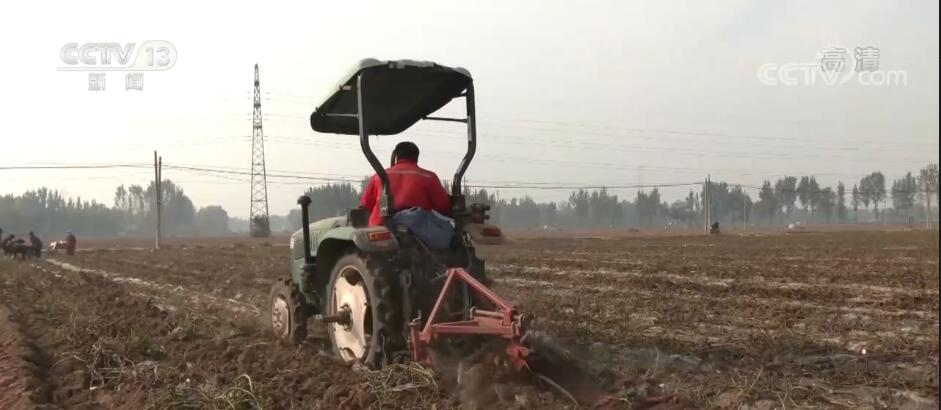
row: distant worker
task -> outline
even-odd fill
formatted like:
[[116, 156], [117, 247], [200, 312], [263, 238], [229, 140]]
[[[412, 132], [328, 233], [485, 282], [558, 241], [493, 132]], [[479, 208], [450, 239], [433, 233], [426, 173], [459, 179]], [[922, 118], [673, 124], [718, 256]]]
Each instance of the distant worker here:
[[14, 238], [14, 234], [10, 234], [6, 237], [2, 238], [2, 240], [0, 240], [0, 250], [2, 250], [3, 251], [5, 255], [9, 255], [8, 246], [9, 245], [10, 245]]
[[[390, 185], [396, 211], [401, 211], [416, 207], [426, 211], [436, 211], [443, 215], [449, 216], [451, 212], [450, 198], [436, 174], [418, 166], [419, 148], [413, 142], [400, 142], [394, 149], [392, 155], [392, 166], [386, 170]], [[377, 174], [373, 175], [362, 195], [360, 205], [364, 210], [370, 213], [369, 226], [383, 226], [385, 222], [381, 212], [380, 205], [383, 194], [382, 184]]]
[[29, 232], [30, 247], [31, 247], [33, 251], [33, 255], [38, 258], [41, 257], [41, 252], [43, 244], [41, 240], [32, 232]]
[[69, 256], [74, 255], [76, 247], [77, 241], [71, 230], [67, 231], [67, 236], [65, 241], [66, 243], [66, 251]]

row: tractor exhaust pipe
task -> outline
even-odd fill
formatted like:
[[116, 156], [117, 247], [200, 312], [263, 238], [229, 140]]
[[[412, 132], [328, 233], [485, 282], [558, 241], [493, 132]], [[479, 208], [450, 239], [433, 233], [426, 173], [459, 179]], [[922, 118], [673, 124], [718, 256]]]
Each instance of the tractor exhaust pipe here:
[[299, 197], [297, 202], [301, 207], [301, 213], [304, 251], [305, 271], [307, 267], [306, 265], [313, 265], [314, 263], [310, 248], [310, 234], [308, 210], [311, 200], [307, 195]]

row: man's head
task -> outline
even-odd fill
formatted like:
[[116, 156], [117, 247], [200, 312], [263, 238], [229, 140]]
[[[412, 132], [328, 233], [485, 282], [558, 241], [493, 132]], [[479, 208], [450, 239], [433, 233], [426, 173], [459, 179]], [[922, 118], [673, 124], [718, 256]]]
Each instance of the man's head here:
[[419, 155], [419, 149], [415, 143], [407, 141], [398, 143], [393, 151], [392, 155], [393, 159], [393, 165], [401, 160], [408, 160], [412, 161], [417, 162]]

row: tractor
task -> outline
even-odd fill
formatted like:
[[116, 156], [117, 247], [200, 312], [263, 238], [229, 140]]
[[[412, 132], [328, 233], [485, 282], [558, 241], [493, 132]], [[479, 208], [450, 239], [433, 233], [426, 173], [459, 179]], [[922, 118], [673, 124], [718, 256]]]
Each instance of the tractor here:
[[[418, 61], [382, 61], [368, 59], [360, 62], [310, 116], [311, 129], [320, 132], [359, 136], [363, 154], [382, 182], [381, 212], [389, 222], [395, 213], [388, 175], [370, 147], [369, 135], [392, 135], [401, 133], [420, 120], [462, 122], [468, 127], [467, 151], [452, 180], [450, 190], [455, 235], [448, 250], [432, 250], [404, 226], [367, 226], [367, 214], [361, 209], [352, 209], [344, 216], [329, 218], [310, 223], [308, 217], [309, 198], [300, 197], [302, 228], [290, 236], [291, 278], [274, 284], [270, 298], [272, 330], [279, 339], [298, 343], [306, 338], [309, 318], [325, 325], [334, 353], [344, 361], [377, 368], [402, 355], [426, 362], [430, 360], [427, 348], [446, 334], [485, 334], [489, 331], [512, 340], [521, 336], [522, 316], [488, 290], [484, 262], [475, 253], [475, 242], [501, 243], [504, 235], [499, 228], [487, 223], [489, 206], [479, 204], [466, 205], [461, 182], [475, 154], [476, 142], [473, 81], [467, 70]], [[455, 98], [464, 98], [466, 109], [466, 118], [443, 118], [429, 116]], [[426, 326], [437, 320], [445, 327]]]
[[[490, 289], [484, 262], [477, 254], [475, 244], [501, 244], [505, 238], [500, 228], [487, 222], [489, 206], [482, 204], [466, 204], [462, 182], [476, 151], [477, 140], [473, 78], [466, 69], [413, 60], [381, 61], [367, 58], [354, 67], [310, 116], [310, 126], [317, 132], [359, 136], [361, 150], [383, 186], [379, 209], [386, 222], [385, 226], [368, 226], [366, 211], [355, 207], [345, 215], [312, 222], [308, 220], [309, 197], [299, 197], [303, 227], [290, 237], [291, 277], [273, 284], [270, 296], [270, 320], [273, 333], [282, 341], [298, 344], [306, 339], [309, 321], [324, 325], [334, 355], [346, 362], [376, 369], [390, 363], [407, 359], [434, 367], [439, 352], [466, 354], [483, 345], [497, 345], [508, 366], [527, 371], [572, 397], [560, 384], [553, 381], [539, 367], [558, 367], [559, 355], [546, 355], [554, 349], [534, 346], [539, 338], [527, 333], [532, 316], [520, 312]], [[396, 210], [388, 174], [370, 147], [369, 135], [397, 135], [421, 120], [465, 123], [467, 131], [467, 150], [451, 180], [450, 195], [454, 234], [447, 249], [429, 247], [409, 228], [393, 221]], [[432, 114], [455, 99], [464, 99], [464, 118], [437, 117]], [[556, 381], [564, 382], [578, 372], [563, 369]], [[592, 401], [599, 396], [594, 394], [582, 401]]]

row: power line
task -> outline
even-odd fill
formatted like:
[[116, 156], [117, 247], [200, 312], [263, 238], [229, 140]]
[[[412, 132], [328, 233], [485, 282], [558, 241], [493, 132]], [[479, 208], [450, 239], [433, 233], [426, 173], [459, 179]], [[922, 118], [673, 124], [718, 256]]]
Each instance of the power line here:
[[[639, 164], [620, 164], [591, 161], [579, 161], [544, 158], [537, 158], [494, 155], [489, 155], [475, 159], [475, 161], [492, 162], [523, 163], [550, 165], [572, 165], [584, 168], [605, 169], [630, 169], [635, 167]], [[645, 169], [673, 172], [677, 171], [700, 174], [712, 170], [718, 172], [752, 176], [769, 176], [786, 175], [790, 172], [766, 171], [761, 173], [751, 172], [735, 169], [718, 169], [711, 167], [696, 168], [686, 167], [675, 167], [648, 165], [643, 165]], [[306, 138], [273, 136], [271, 141], [275, 143], [282, 143], [359, 151], [358, 145], [352, 144], [316, 141]], [[461, 155], [463, 152], [435, 150], [426, 150], [431, 153], [450, 155]], [[829, 176], [847, 176], [850, 174], [842, 174], [815, 172], [814, 175]]]
[[313, 100], [320, 97], [317, 97], [304, 95], [284, 93], [276, 92], [271, 92], [267, 91], [263, 94], [270, 95], [275, 95], [287, 97], [292, 98], [302, 99], [309, 100]]
[[[594, 188], [625, 189], [630, 188], [679, 186], [690, 185], [686, 183], [668, 183], [639, 185], [597, 184], [563, 185], [556, 183], [531, 181], [493, 181], [481, 180], [477, 185], [466, 185], [470, 187], [499, 189], [522, 189], [526, 188], [541, 189], [575, 189], [582, 188], [587, 189]], [[270, 178], [283, 178], [314, 181], [328, 182], [359, 183], [364, 176], [360, 177], [354, 175], [332, 174], [312, 173], [300, 171], [273, 171], [267, 173]], [[165, 164], [164, 166], [171, 169], [197, 171], [205, 175], [219, 174], [238, 175], [248, 175], [246, 171], [240, 171], [231, 167], [210, 167], [194, 165], [172, 164]], [[333, 175], [331, 176], [312, 176], [314, 175]], [[697, 182], [692, 184], [701, 184]]]
[[136, 164], [109, 164], [105, 165], [36, 165], [14, 166], [0, 166], [0, 170], [42, 170], [46, 169], [50, 170], [57, 169], [102, 169], [125, 168], [146, 168], [148, 165]]
[[[778, 140], [788, 142], [801, 141], [819, 143], [820, 139], [812, 138], [790, 137], [777, 137], [756, 135], [733, 134], [717, 132], [708, 132], [664, 129], [660, 128], [647, 128], [589, 124], [547, 120], [528, 119], [493, 116], [488, 116], [487, 118], [499, 121], [550, 124], [560, 126], [566, 126], [580, 128], [588, 128], [622, 130], [630, 131], [656, 133], [671, 135], [678, 135], [712, 137], [740, 139], [765, 140]], [[885, 141], [859, 140], [846, 140], [847, 143], [888, 145], [903, 144], [907, 145], [912, 143]]]
[[[630, 153], [643, 152], [660, 152], [672, 155], [682, 155], [698, 157], [749, 159], [794, 160], [820, 160], [869, 161], [885, 163], [923, 163], [924, 159], [904, 158], [870, 157], [860, 157], [817, 154], [795, 154], [769, 153], [765, 154], [741, 151], [714, 150], [668, 147], [654, 147], [572, 141], [568, 140], [548, 140], [540, 138], [513, 136], [502, 134], [486, 133], [500, 141], [522, 145], [532, 146], [536, 144], [543, 146], [554, 146], [562, 148], [583, 148], [607, 152], [613, 151]], [[335, 144], [313, 141], [305, 138], [280, 138], [278, 142], [346, 149], [355, 149], [355, 144]], [[590, 162], [534, 158], [505, 157], [514, 162], [527, 161], [532, 163], [547, 162], [581, 164], [590, 167], [598, 167], [599, 163], [594, 161]], [[465, 136], [445, 131], [432, 130], [410, 131], [410, 135], [434, 137], [443, 137], [464, 138]], [[500, 156], [489, 156], [482, 160], [494, 160]], [[606, 164], [603, 168], [610, 168], [610, 164]], [[706, 169], [695, 169], [700, 173]], [[431, 151], [442, 153], [442, 151]]]
[[[285, 173], [293, 175], [303, 175], [324, 176], [328, 176], [344, 178], [361, 178], [366, 175], [356, 176], [358, 175], [328, 173], [307, 171], [285, 170], [268, 170], [270, 175], [276, 175], [280, 173]], [[181, 163], [174, 163], [175, 166], [180, 167], [199, 168], [226, 171], [232, 171], [243, 172], [243, 168], [239, 167], [212, 165], [187, 164]]]
[[[554, 190], [565, 189], [619, 189], [652, 188], [686, 186], [701, 185], [701, 182], [648, 184], [640, 185], [636, 184], [630, 185], [542, 185], [542, 181], [515, 185], [501, 184], [473, 184], [465, 185], [469, 188], [506, 189], [530, 189], [545, 190], [550, 189]], [[217, 174], [230, 175], [247, 175], [247, 172], [230, 170], [199, 167], [171, 165], [165, 163], [165, 167], [172, 169], [192, 171], [202, 171], [201, 175], [214, 176], [220, 176]], [[269, 173], [268, 176], [272, 178], [279, 178], [294, 179], [306, 181], [357, 183], [361, 182], [360, 180], [343, 178], [316, 177], [300, 175], [287, 175], [283, 174]]]
[[[755, 159], [798, 160], [836, 160], [869, 161], [908, 163], [921, 163], [922, 159], [905, 158], [901, 159], [880, 157], [876, 158], [863, 158], [814, 154], [758, 154], [750, 152], [697, 149], [669, 147], [656, 147], [634, 146], [619, 144], [613, 144], [551, 140], [494, 134], [489, 136], [500, 137], [499, 141], [531, 146], [535, 144], [556, 146], [564, 148], [584, 148], [609, 152], [613, 151], [630, 153], [639, 152], [661, 152], [673, 155], [683, 155], [699, 157], [728, 158]], [[425, 131], [413, 132], [414, 135], [436, 136]], [[453, 137], [459, 137], [455, 133]]]
[[[480, 180], [477, 184], [466, 185], [475, 188], [508, 189], [623, 189], [701, 185], [703, 182], [684, 183], [667, 183], [623, 185], [615, 184], [561, 184], [549, 182], [533, 181], [496, 181]], [[361, 176], [344, 174], [321, 173], [305, 171], [283, 170], [274, 170], [267, 176], [274, 178], [323, 182], [359, 183], [365, 175]], [[168, 169], [183, 171], [200, 175], [226, 178], [224, 175], [234, 175], [251, 176], [251, 172], [240, 170], [235, 167], [197, 165], [189, 164], [174, 164], [168, 163], [163, 165]], [[0, 170], [31, 169], [106, 169], [127, 167], [134, 168], [147, 168], [146, 164], [97, 164], [91, 165], [64, 164], [60, 165], [42, 165], [0, 166]], [[727, 183], [731, 185], [740, 186], [750, 189], [762, 189], [756, 186], [734, 183]], [[226, 179], [237, 181], [245, 181], [231, 178]]]
[[632, 189], [655, 188], [661, 188], [678, 187], [702, 185], [702, 182], [691, 182], [687, 183], [674, 183], [652, 184], [616, 185], [558, 185], [554, 186], [540, 185], [487, 185], [475, 184], [465, 185], [469, 188], [500, 189], [524, 189], [547, 190], [566, 190], [589, 189]]
[[[202, 167], [173, 165], [165, 164], [164, 166], [170, 169], [200, 171], [207, 173], [207, 175], [214, 174], [245, 175], [252, 176], [251, 172]], [[319, 177], [286, 174], [268, 173], [267, 177], [317, 181], [328, 182], [341, 182], [358, 183], [360, 180], [339, 178]]]
[[[484, 189], [518, 189], [551, 190], [602, 189], [626, 189], [661, 188], [691, 186], [702, 186], [704, 182], [675, 182], [621, 185], [615, 184], [563, 184], [533, 181], [481, 181], [477, 183], [466, 184], [467, 188]], [[284, 170], [267, 173], [268, 177], [293, 181], [274, 181], [281, 184], [303, 184], [313, 182], [342, 183], [360, 183], [363, 178], [353, 175], [334, 174]], [[224, 179], [241, 183], [250, 181], [246, 179], [233, 178], [232, 176], [252, 176], [250, 171], [241, 171], [234, 167], [193, 165], [187, 164], [164, 164], [165, 168], [192, 174]], [[132, 168], [146, 168], [150, 165], [138, 163], [126, 164], [57, 164], [35, 165], [0, 166], [0, 170], [34, 170], [38, 169], [55, 170]], [[764, 187], [732, 182], [725, 182], [726, 186], [759, 191]], [[799, 192], [813, 193], [836, 192], [823, 189], [809, 191], [796, 189], [790, 190], [776, 190], [776, 192], [800, 193]], [[929, 192], [923, 190], [909, 191], [896, 191], [899, 192]], [[714, 181], [714, 185], [721, 184]]]
[[[660, 134], [676, 136], [713, 137], [721, 138], [755, 140], [775, 140], [790, 143], [801, 141], [819, 144], [826, 141], [822, 141], [818, 138], [806, 138], [790, 136], [786, 137], [780, 137], [751, 134], [736, 134], [720, 132], [711, 132], [623, 126], [616, 126], [605, 124], [592, 124], [580, 122], [568, 122], [564, 121], [506, 117], [489, 115], [484, 117], [482, 122], [485, 127], [490, 120], [498, 122], [542, 124], [558, 127], [583, 128]], [[909, 142], [851, 139], [840, 142], [859, 144], [892, 145], [908, 146], [917, 145], [937, 146], [937, 143]], [[265, 94], [286, 102], [295, 103], [302, 103], [298, 99], [311, 104], [318, 103], [313, 96], [302, 95], [274, 92], [266, 92]], [[530, 126], [517, 126], [519, 128], [525, 128], [553, 132], [571, 132], [571, 130], [547, 128], [545, 127], [537, 128]], [[581, 131], [583, 133], [605, 136], [625, 136], [622, 134], [605, 134]], [[644, 138], [640, 136], [632, 135], [636, 138]], [[708, 143], [716, 143], [714, 140]], [[842, 149], [853, 149], [851, 148], [838, 148]], [[740, 145], [737, 141], [735, 144]]]
[[[652, 136], [631, 134], [617, 133], [604, 133], [582, 130], [574, 131], [570, 129], [557, 129], [541, 127], [540, 128], [530, 127], [517, 127], [523, 129], [571, 135], [590, 136], [596, 136], [608, 138], [622, 138], [660, 142], [664, 142], [664, 135]], [[691, 141], [697, 143], [705, 143], [711, 146], [717, 145], [722, 146], [722, 145], [738, 147], [777, 148], [794, 148], [793, 141], [787, 141], [791, 144], [784, 144], [752, 143], [737, 141], [706, 140], [698, 138]], [[817, 139], [812, 147], [816, 150], [831, 151], [864, 151], [863, 147], [851, 146], [828, 146], [825, 144], [832, 144], [836, 142]], [[884, 145], [897, 145], [910, 147], [912, 144], [886, 142]], [[485, 130], [489, 127], [485, 122], [482, 128]], [[574, 144], [578, 144], [581, 142], [575, 141], [566, 141]], [[683, 133], [680, 137], [690, 136]], [[923, 145], [931, 145], [927, 143]]]
[[[572, 127], [580, 128], [611, 129], [619, 133], [590, 131], [582, 129], [576, 130], [560, 128], [516, 126], [511, 127], [572, 135], [584, 135], [614, 138], [624, 138], [654, 141], [662, 141], [663, 137], [692, 136], [732, 138], [743, 138], [757, 140], [777, 140], [789, 143], [785, 145], [777, 144], [732, 142], [696, 139], [696, 141], [713, 145], [733, 145], [737, 147], [778, 148], [795, 148], [794, 141], [814, 142], [814, 150], [860, 152], [865, 150], [859, 147], [845, 146], [830, 146], [820, 145], [833, 142], [817, 139], [793, 137], [771, 137], [736, 135], [728, 134], [664, 130], [660, 129], [630, 128], [573, 124]], [[548, 143], [598, 148], [604, 150], [610, 150], [612, 146], [626, 148], [629, 152], [646, 150], [663, 151], [671, 153], [685, 152], [673, 146], [661, 147], [632, 146], [621, 144], [612, 144], [567, 140], [546, 140], [537, 138], [508, 135], [486, 131], [487, 125], [486, 119], [482, 125], [483, 135], [496, 136], [503, 140], [516, 140], [525, 143], [535, 142], [542, 144]], [[702, 149], [692, 150], [687, 149], [685, 153], [696, 155], [719, 154], [718, 156], [727, 155], [754, 157], [754, 153], [737, 151], [723, 151]], [[917, 145], [938, 146], [931, 143], [907, 143], [887, 141], [865, 141], [851, 140], [846, 143], [908, 146]], [[277, 114], [270, 114], [280, 118], [308, 119], [307, 115]], [[436, 132], [460, 138], [465, 136], [437, 130], [420, 130], [419, 132], [432, 133]], [[665, 133], [657, 137], [623, 133], [626, 131], [630, 132]], [[796, 159], [824, 157], [816, 154], [800, 154]], [[776, 154], [771, 159], [790, 159]], [[549, 121], [544, 121], [550, 124], [568, 124]]]

